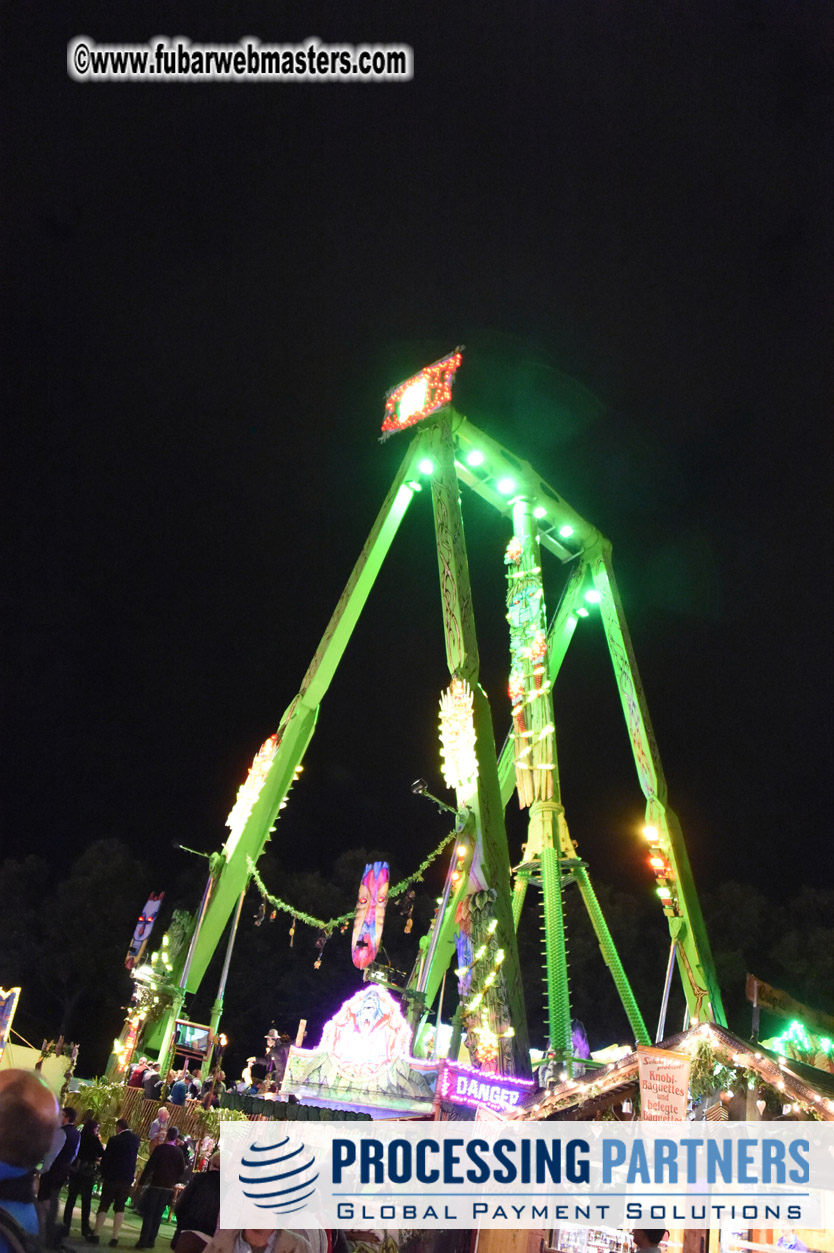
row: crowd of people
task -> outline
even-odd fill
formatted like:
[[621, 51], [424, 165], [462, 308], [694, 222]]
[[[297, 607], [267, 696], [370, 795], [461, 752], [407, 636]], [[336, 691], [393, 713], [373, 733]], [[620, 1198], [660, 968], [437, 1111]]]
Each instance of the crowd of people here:
[[142, 1088], [145, 1098], [157, 1102], [164, 1100], [173, 1105], [184, 1105], [190, 1101], [197, 1101], [206, 1108], [217, 1107], [222, 1093], [227, 1091], [273, 1099], [278, 1097], [285, 1071], [291, 1042], [289, 1035], [272, 1028], [264, 1035], [265, 1045], [262, 1056], [249, 1057], [239, 1080], [227, 1085], [225, 1073], [217, 1066], [206, 1081], [190, 1072], [187, 1065], [180, 1070], [170, 1070], [163, 1077], [158, 1063], [142, 1056], [130, 1069], [127, 1082], [129, 1087]]
[[[38, 1074], [12, 1069], [0, 1072], [0, 1253], [36, 1253], [39, 1232], [44, 1246], [58, 1248], [69, 1230], [76, 1202], [81, 1202], [82, 1228], [91, 1245], [100, 1243], [109, 1210], [113, 1209], [111, 1247], [118, 1247], [128, 1198], [135, 1186], [141, 1194], [142, 1228], [135, 1249], [153, 1250], [165, 1209], [171, 1205], [174, 1192], [186, 1174], [186, 1147], [166, 1108], [162, 1106], [150, 1130], [148, 1160], [136, 1179], [140, 1139], [124, 1119], [117, 1120], [115, 1132], [104, 1145], [99, 1136], [99, 1126], [93, 1114], [87, 1114], [76, 1128], [76, 1111], [68, 1105], [59, 1111], [57, 1100]], [[220, 1193], [220, 1155], [214, 1152], [206, 1171], [194, 1173], [178, 1200], [175, 1211], [177, 1229], [170, 1246], [178, 1253], [346, 1253], [357, 1244], [378, 1243], [371, 1233], [249, 1229], [234, 1231], [219, 1229]], [[656, 1232], [635, 1233], [636, 1248], [656, 1253]], [[101, 1192], [94, 1229], [89, 1228], [95, 1176], [101, 1177]], [[62, 1224], [56, 1222], [60, 1192], [66, 1183], [68, 1189]]]
[[225, 1089], [225, 1075], [218, 1067], [205, 1082], [197, 1075], [190, 1072], [187, 1066], [180, 1070], [168, 1070], [166, 1077], [161, 1076], [159, 1063], [142, 1057], [130, 1069], [127, 1083], [130, 1088], [142, 1088], [145, 1098], [155, 1102], [166, 1100], [171, 1104], [183, 1106], [189, 1101], [197, 1101], [207, 1108], [216, 1107], [219, 1103], [219, 1096]]
[[[69, 1105], [60, 1110], [56, 1098], [37, 1073], [10, 1069], [0, 1072], [0, 1253], [32, 1253], [39, 1247], [59, 1249], [70, 1232], [75, 1206], [80, 1203], [82, 1233], [90, 1244], [99, 1245], [110, 1208], [113, 1212], [110, 1247], [118, 1247], [128, 1199], [131, 1195], [139, 1202], [143, 1225], [135, 1249], [154, 1249], [163, 1215], [194, 1164], [188, 1141], [171, 1122], [167, 1108], [161, 1108], [149, 1137], [147, 1162], [136, 1178], [141, 1141], [125, 1119], [117, 1120], [114, 1134], [103, 1144], [99, 1134], [99, 1124], [91, 1111], [77, 1124], [77, 1111]], [[181, 1192], [176, 1209], [177, 1235], [173, 1244], [184, 1253], [198, 1253], [214, 1239], [219, 1220], [219, 1153], [209, 1159], [206, 1171], [193, 1175]], [[94, 1185], [100, 1178], [101, 1190], [94, 1227], [91, 1220]], [[58, 1211], [63, 1187], [68, 1190], [61, 1220]], [[298, 1248], [297, 1253], [310, 1253], [309, 1249]]]

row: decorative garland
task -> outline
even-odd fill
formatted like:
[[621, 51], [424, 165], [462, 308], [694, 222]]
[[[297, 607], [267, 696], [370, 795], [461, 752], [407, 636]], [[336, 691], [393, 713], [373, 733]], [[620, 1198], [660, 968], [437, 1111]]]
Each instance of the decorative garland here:
[[[280, 910], [292, 916], [293, 922], [291, 932], [294, 936], [295, 921], [300, 921], [324, 933], [327, 938], [336, 929], [347, 925], [354, 918], [355, 908], [338, 917], [327, 920], [319, 919], [291, 905], [268, 892], [251, 857], [247, 855], [247, 866], [253, 882], [263, 898], [264, 913], [267, 902], [273, 912]], [[433, 862], [456, 837], [454, 830], [446, 835], [437, 847], [410, 876], [396, 884], [389, 892], [389, 899], [395, 898], [406, 892], [413, 883], [422, 880], [424, 873]]]

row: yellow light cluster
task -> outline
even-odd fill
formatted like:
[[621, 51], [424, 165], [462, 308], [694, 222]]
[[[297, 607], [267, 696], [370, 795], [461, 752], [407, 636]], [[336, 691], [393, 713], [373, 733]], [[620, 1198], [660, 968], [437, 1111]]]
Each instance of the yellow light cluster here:
[[447, 691], [443, 693], [440, 703], [440, 732], [443, 775], [448, 786], [456, 790], [478, 777], [478, 769], [473, 712], [473, 694], [466, 680], [454, 677]]

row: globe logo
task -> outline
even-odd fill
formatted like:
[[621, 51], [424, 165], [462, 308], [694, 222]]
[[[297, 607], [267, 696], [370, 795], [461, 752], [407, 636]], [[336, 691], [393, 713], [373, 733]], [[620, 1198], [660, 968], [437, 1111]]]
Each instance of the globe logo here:
[[244, 1188], [244, 1196], [254, 1202], [257, 1208], [269, 1210], [279, 1215], [286, 1215], [305, 1209], [307, 1199], [313, 1195], [318, 1174], [315, 1170], [315, 1156], [303, 1144], [294, 1145], [288, 1136], [271, 1145], [250, 1144], [247, 1156], [241, 1157], [241, 1172], [238, 1177]]

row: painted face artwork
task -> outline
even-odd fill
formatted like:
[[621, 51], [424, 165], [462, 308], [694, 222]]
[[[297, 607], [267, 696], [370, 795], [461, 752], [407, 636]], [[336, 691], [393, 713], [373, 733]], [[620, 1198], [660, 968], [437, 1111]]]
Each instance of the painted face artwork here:
[[353, 964], [363, 970], [375, 960], [381, 941], [389, 888], [389, 866], [385, 861], [366, 865], [360, 887], [357, 901], [351, 947]]

